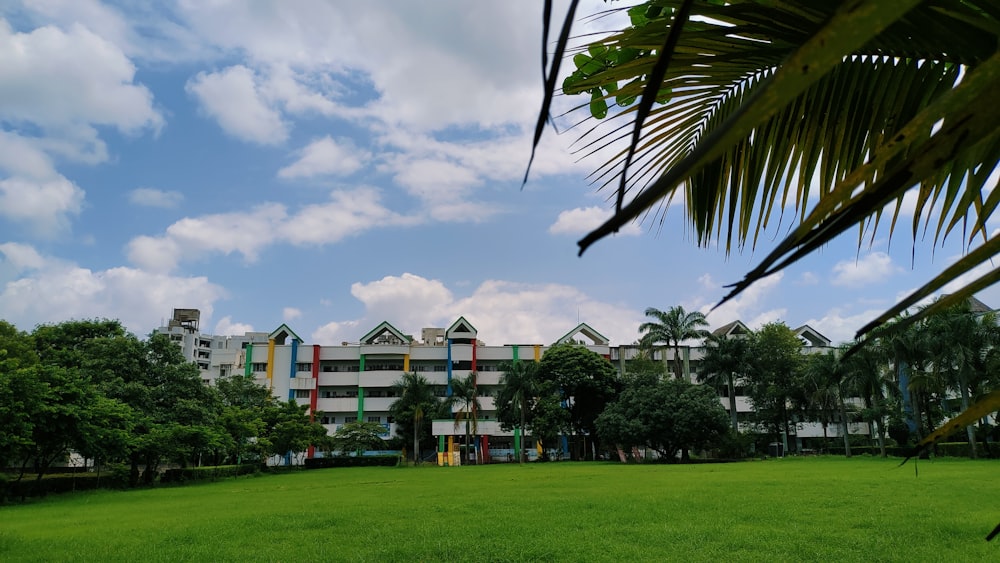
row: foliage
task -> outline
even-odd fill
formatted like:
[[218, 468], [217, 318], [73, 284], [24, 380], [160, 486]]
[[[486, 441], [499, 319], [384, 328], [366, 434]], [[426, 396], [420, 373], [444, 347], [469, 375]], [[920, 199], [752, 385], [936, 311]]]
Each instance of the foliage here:
[[210, 466], [179, 468], [172, 468], [165, 471], [162, 478], [161, 482], [166, 483], [178, 483], [186, 481], [200, 481], [209, 480], [214, 481], [218, 479], [258, 473], [261, 468], [260, 464], [254, 463], [246, 463], [248, 464], [220, 466]]
[[658, 452], [661, 457], [672, 460], [678, 451], [690, 449], [707, 449], [717, 445], [728, 430], [728, 420], [716, 394], [711, 388], [677, 380], [662, 381], [649, 378], [639, 379], [629, 383], [614, 402], [610, 404], [598, 418], [596, 423], [600, 436], [608, 443], [629, 448], [636, 446], [648, 447]]
[[586, 434], [599, 441], [596, 420], [607, 405], [617, 394], [620, 384], [617, 372], [608, 360], [583, 346], [568, 343], [551, 346], [543, 355], [538, 368], [538, 381], [532, 428], [537, 436], [543, 436], [543, 443], [551, 443], [554, 435], [572, 432]]
[[800, 367], [803, 360], [800, 350], [802, 345], [795, 333], [782, 322], [767, 323], [753, 334], [750, 343], [752, 363], [746, 378], [746, 389], [748, 397], [753, 406], [756, 422], [770, 432], [775, 434], [782, 433], [788, 437], [791, 414], [789, 410], [803, 405], [807, 400]]
[[[724, 238], [726, 251], [754, 244], [773, 217], [796, 216], [799, 225], [726, 297], [731, 298], [759, 279], [788, 266], [850, 228], [859, 228], [859, 246], [867, 227], [873, 233], [891, 209], [890, 233], [895, 229], [905, 193], [918, 187], [912, 231], [914, 239], [925, 230], [933, 230], [935, 243], [961, 228], [968, 246], [979, 236], [983, 244], [874, 322], [879, 325], [1000, 252], [1000, 239], [985, 227], [1000, 200], [989, 181], [1000, 157], [1000, 113], [990, 101], [1000, 85], [999, 14], [990, 0], [967, 0], [946, 4], [911, 0], [902, 3], [796, 2], [771, 3], [653, 0], [629, 9], [631, 26], [594, 41], [573, 59], [578, 68], [563, 84], [564, 94], [590, 93], [589, 112], [595, 117], [627, 121], [619, 127], [591, 127], [581, 143], [589, 153], [621, 139], [626, 143], [594, 173], [598, 183], [619, 185], [614, 216], [580, 241], [581, 250], [627, 224], [682, 193], [699, 244], [707, 245]], [[550, 68], [543, 68], [546, 92], [536, 129], [535, 144], [542, 133], [576, 7], [571, 1]], [[962, 286], [942, 309], [1000, 279], [1000, 273], [991, 271]], [[630, 109], [609, 113], [599, 101], [612, 98]]]
[[380, 450], [385, 449], [386, 443], [381, 436], [386, 433], [385, 428], [380, 423], [357, 421], [342, 425], [336, 432], [331, 441], [334, 450], [338, 451], [342, 455], [369, 450]]
[[644, 347], [649, 348], [658, 343], [664, 343], [673, 347], [674, 357], [674, 374], [677, 379], [685, 378], [680, 350], [680, 343], [687, 340], [699, 340], [708, 336], [708, 323], [703, 313], [696, 311], [688, 312], [681, 306], [672, 306], [666, 312], [653, 308], [646, 308], [645, 316], [654, 320], [642, 323], [639, 327], [639, 331], [642, 336], [640, 342]]
[[426, 378], [416, 373], [404, 373], [400, 379], [393, 384], [392, 389], [393, 394], [398, 397], [390, 406], [390, 414], [395, 417], [397, 434], [402, 438], [412, 440], [413, 448], [411, 454], [415, 462], [419, 462], [422, 446], [430, 446], [433, 439], [431, 429], [433, 416], [441, 409], [442, 402], [434, 394], [433, 388]]
[[364, 456], [345, 456], [314, 458], [306, 459], [304, 465], [306, 469], [314, 469], [338, 467], [391, 467], [399, 464], [399, 456], [389, 455]]
[[702, 360], [698, 377], [699, 381], [720, 389], [723, 385], [726, 390], [729, 404], [729, 411], [732, 429], [735, 434], [739, 432], [736, 398], [736, 382], [744, 380], [752, 365], [750, 351], [750, 337], [742, 335], [730, 337], [709, 335], [705, 341], [705, 353]]

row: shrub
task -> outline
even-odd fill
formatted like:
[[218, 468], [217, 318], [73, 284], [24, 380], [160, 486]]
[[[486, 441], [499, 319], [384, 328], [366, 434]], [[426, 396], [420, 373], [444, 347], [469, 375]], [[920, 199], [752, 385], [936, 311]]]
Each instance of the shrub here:
[[339, 456], [319, 458], [305, 459], [305, 465], [306, 469], [312, 469], [336, 467], [362, 467], [385, 466], [396, 466], [399, 461], [399, 456], [394, 455], [384, 456]]
[[174, 468], [166, 470], [161, 478], [161, 482], [166, 483], [178, 483], [187, 481], [216, 480], [220, 478], [225, 478], [256, 473], [260, 471], [260, 466], [255, 463], [245, 463], [240, 465], [214, 466], [179, 468]]

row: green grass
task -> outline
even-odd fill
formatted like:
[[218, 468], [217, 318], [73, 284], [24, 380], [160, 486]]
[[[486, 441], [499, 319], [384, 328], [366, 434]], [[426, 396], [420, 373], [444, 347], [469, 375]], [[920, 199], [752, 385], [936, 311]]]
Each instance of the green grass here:
[[0, 506], [0, 561], [337, 561], [516, 561], [671, 560], [694, 561], [1000, 561], [1000, 544], [982, 540], [1000, 520], [1000, 463], [987, 461], [943, 460], [920, 462], [918, 478], [910, 465], [896, 469], [899, 460], [811, 458], [734, 464], [674, 466], [565, 463], [449, 468], [359, 468], [316, 470], [283, 475], [244, 478], [189, 486], [125, 492], [98, 491], [50, 498], [32, 504]]

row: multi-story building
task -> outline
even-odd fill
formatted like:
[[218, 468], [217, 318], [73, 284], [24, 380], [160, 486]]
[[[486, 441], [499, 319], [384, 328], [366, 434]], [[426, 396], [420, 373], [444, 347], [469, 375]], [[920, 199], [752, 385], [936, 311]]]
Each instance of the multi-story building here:
[[[383, 424], [387, 435], [395, 434], [395, 423], [389, 410], [396, 397], [391, 387], [408, 371], [425, 376], [440, 397], [449, 396], [451, 382], [476, 371], [480, 405], [477, 421], [480, 451], [489, 451], [494, 458], [505, 459], [513, 450], [516, 437], [500, 428], [493, 399], [500, 387], [504, 364], [515, 361], [539, 361], [551, 344], [533, 343], [489, 345], [481, 340], [475, 327], [462, 316], [447, 328], [422, 328], [419, 339], [402, 332], [388, 322], [380, 323], [355, 342], [343, 342], [339, 345], [307, 344], [285, 323], [270, 333], [253, 332], [238, 336], [215, 336], [198, 333], [198, 310], [176, 308], [168, 326], [158, 329], [180, 345], [186, 357], [198, 364], [204, 382], [211, 383], [218, 377], [240, 373], [269, 388], [277, 398], [294, 400], [310, 409], [311, 416], [332, 434], [343, 425], [357, 420]], [[554, 343], [575, 342], [608, 359], [622, 373], [640, 352], [639, 345], [612, 346], [607, 338], [583, 322]], [[702, 346], [679, 346], [685, 378], [695, 382], [705, 350]], [[794, 331], [803, 339], [804, 352], [828, 350], [831, 342], [806, 324]], [[451, 420], [436, 420], [431, 427], [443, 444], [450, 436], [457, 440], [465, 431]], [[737, 321], [718, 328], [714, 333], [733, 338], [750, 331], [742, 322]], [[654, 348], [652, 359], [663, 362], [672, 371], [675, 349], [666, 346]], [[740, 420], [748, 422], [753, 406], [737, 387], [737, 410]], [[821, 425], [811, 423], [798, 423], [797, 438], [823, 436]], [[850, 432], [867, 433], [867, 428], [858, 424]], [[724, 394], [719, 401], [728, 411], [729, 401]], [[839, 429], [829, 428], [830, 437], [838, 436]], [[532, 449], [535, 443], [528, 437], [524, 445]]]

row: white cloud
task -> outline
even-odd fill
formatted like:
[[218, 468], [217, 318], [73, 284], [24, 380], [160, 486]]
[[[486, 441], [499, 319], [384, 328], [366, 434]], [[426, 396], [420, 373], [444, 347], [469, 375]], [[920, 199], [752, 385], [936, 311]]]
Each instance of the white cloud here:
[[722, 285], [714, 281], [709, 274], [702, 275], [699, 279], [707, 294], [714, 297], [708, 299], [703, 297], [698, 299], [695, 307], [704, 314], [712, 327], [718, 327], [737, 320], [741, 321], [752, 329], [756, 329], [764, 324], [785, 319], [788, 310], [782, 307], [774, 308], [769, 306], [770, 298], [775, 295], [785, 273], [779, 272], [759, 281], [743, 291], [740, 295], [713, 309], [718, 295], [724, 295], [727, 291]]
[[162, 275], [125, 267], [94, 271], [63, 260], [42, 256], [30, 246], [7, 243], [0, 246], [1, 264], [13, 264], [20, 273], [0, 287], [0, 307], [5, 319], [24, 328], [37, 323], [61, 322], [67, 319], [103, 317], [118, 318], [133, 332], [143, 336], [156, 327], [156, 320], [181, 302], [201, 310], [205, 317], [211, 316], [214, 302], [225, 296], [225, 290], [203, 277], [185, 277]]
[[302, 316], [302, 310], [292, 307], [285, 307], [282, 312], [283, 320], [286, 322], [290, 322]]
[[330, 175], [347, 176], [359, 170], [371, 157], [370, 153], [358, 149], [348, 140], [335, 141], [329, 135], [312, 142], [298, 152], [298, 160], [292, 164], [279, 170], [278, 176], [287, 179]]
[[859, 287], [884, 282], [892, 275], [898, 272], [899, 268], [893, 263], [891, 257], [883, 252], [873, 252], [856, 260], [846, 260], [838, 262], [833, 268], [833, 276], [831, 280], [832, 285], [851, 287]]
[[10, 122], [34, 123], [47, 130], [57, 130], [72, 124], [96, 124], [112, 126], [126, 133], [134, 133], [147, 127], [160, 128], [164, 119], [152, 108], [152, 95], [145, 86], [133, 84], [136, 68], [118, 47], [79, 25], [73, 25], [67, 32], [47, 25], [28, 33], [13, 32], [5, 20], [0, 20], [0, 117]]
[[[596, 206], [581, 208], [577, 208], [560, 212], [556, 222], [549, 227], [549, 234], [565, 234], [577, 236], [585, 235], [598, 227], [612, 216], [612, 210]], [[637, 224], [628, 224], [620, 229], [619, 235], [639, 235], [642, 231]]]
[[233, 323], [231, 316], [225, 316], [219, 320], [214, 329], [213, 334], [223, 336], [236, 336], [245, 334], [245, 333], [254, 331], [252, 325], [244, 323]]
[[243, 65], [231, 66], [220, 72], [211, 73], [201, 72], [189, 81], [185, 87], [188, 92], [197, 98], [205, 113], [216, 120], [224, 131], [237, 139], [264, 145], [278, 144], [284, 142], [288, 136], [287, 126], [279, 112], [264, 99], [259, 91], [254, 71]]
[[144, 187], [142, 188], [137, 188], [129, 192], [128, 198], [131, 203], [141, 206], [163, 208], [175, 208], [180, 205], [184, 198], [183, 194], [177, 191], [168, 191]]
[[349, 192], [337, 190], [331, 193], [330, 202], [305, 206], [292, 215], [283, 204], [265, 203], [244, 212], [221, 213], [181, 219], [169, 226], [162, 236], [139, 236], [128, 242], [127, 253], [130, 261], [147, 269], [163, 272], [173, 270], [181, 260], [196, 260], [211, 254], [240, 254], [248, 262], [256, 261], [260, 251], [273, 244], [282, 242], [294, 244], [331, 244], [375, 227], [415, 224], [415, 220], [395, 213], [382, 206], [379, 193], [375, 189], [362, 188]]
[[48, 232], [60, 231], [68, 227], [67, 215], [79, 213], [85, 193], [72, 182], [62, 176], [46, 181], [36, 181], [17, 177], [0, 180], [0, 215], [15, 221], [30, 223], [35, 226], [38, 233], [43, 235]]
[[831, 340], [834, 345], [853, 341], [857, 330], [883, 313], [883, 309], [872, 309], [852, 315], [847, 315], [839, 308], [832, 308], [820, 319], [810, 319], [804, 323], [809, 325]]
[[599, 301], [570, 286], [558, 284], [527, 284], [497, 280], [484, 281], [467, 297], [458, 297], [439, 280], [431, 280], [406, 272], [400, 276], [389, 276], [367, 283], [352, 284], [352, 294], [366, 306], [364, 318], [329, 323], [316, 330], [312, 336], [318, 343], [336, 344], [342, 341], [357, 341], [364, 333], [383, 321], [388, 321], [405, 333], [418, 337], [421, 327], [447, 327], [461, 315], [476, 327], [480, 339], [492, 344], [521, 343], [550, 344], [583, 321], [616, 343], [630, 343], [635, 341], [642, 314], [619, 304]]

